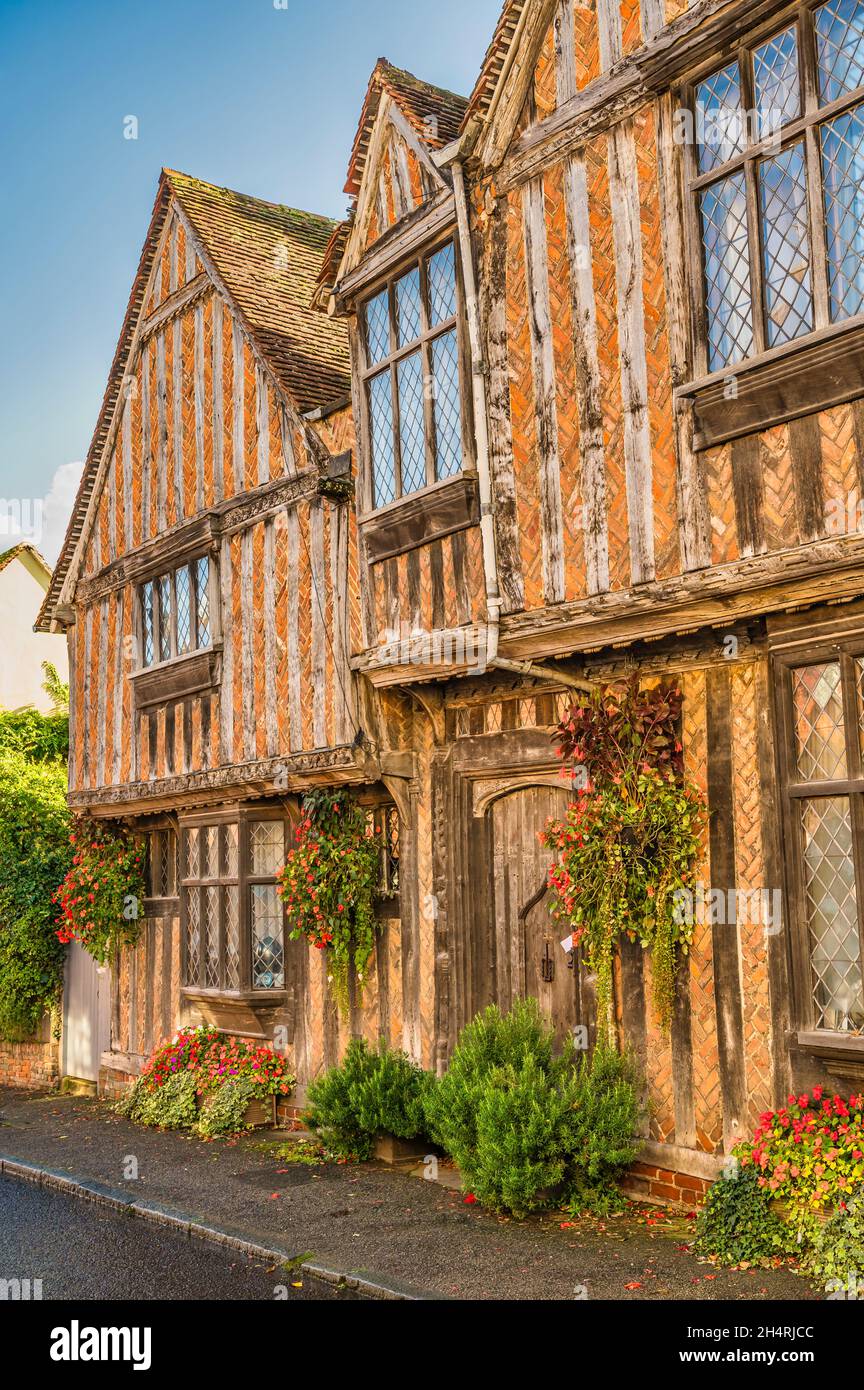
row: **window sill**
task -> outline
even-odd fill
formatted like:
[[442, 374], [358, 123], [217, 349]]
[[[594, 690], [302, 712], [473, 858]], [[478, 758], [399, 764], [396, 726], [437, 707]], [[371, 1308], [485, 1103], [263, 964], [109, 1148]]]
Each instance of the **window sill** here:
[[477, 478], [474, 472], [464, 472], [403, 498], [361, 518], [360, 528], [369, 562], [378, 562], [391, 558], [446, 536], [479, 524], [480, 514]]
[[[828, 328], [697, 381], [677, 388], [676, 401], [692, 400], [694, 410], [694, 448], [698, 451], [864, 396], [864, 318], [859, 317]], [[734, 381], [737, 395], [727, 399], [728, 383]]]
[[826, 1030], [815, 1030], [811, 1031], [798, 1031], [797, 1040], [800, 1049], [810, 1054], [828, 1061], [855, 1062], [864, 1066], [864, 1037], [846, 1033], [831, 1032]]
[[139, 710], [177, 700], [208, 691], [219, 685], [221, 678], [221, 649], [217, 646], [190, 653], [161, 664], [141, 669], [130, 677], [134, 693], [135, 707]]
[[268, 1041], [272, 1038], [274, 1017], [274, 1012], [284, 1008], [288, 1000], [288, 990], [226, 992], [187, 987], [180, 990], [183, 1000], [197, 1009], [209, 1025], [226, 1034]]

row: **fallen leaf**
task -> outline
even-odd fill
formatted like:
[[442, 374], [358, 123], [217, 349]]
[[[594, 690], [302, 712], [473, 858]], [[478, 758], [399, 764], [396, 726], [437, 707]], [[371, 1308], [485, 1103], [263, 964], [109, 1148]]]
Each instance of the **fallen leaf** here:
[[624, 1286], [625, 1290], [631, 1291], [642, 1287], [642, 1283], [638, 1281], [634, 1281], [629, 1283]]

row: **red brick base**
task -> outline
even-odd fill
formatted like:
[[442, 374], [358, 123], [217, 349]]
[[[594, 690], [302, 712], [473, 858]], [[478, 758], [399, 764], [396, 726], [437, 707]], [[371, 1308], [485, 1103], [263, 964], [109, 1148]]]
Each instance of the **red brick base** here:
[[627, 1195], [660, 1202], [686, 1206], [690, 1208], [701, 1206], [711, 1185], [709, 1180], [642, 1163], [635, 1163], [621, 1185]]

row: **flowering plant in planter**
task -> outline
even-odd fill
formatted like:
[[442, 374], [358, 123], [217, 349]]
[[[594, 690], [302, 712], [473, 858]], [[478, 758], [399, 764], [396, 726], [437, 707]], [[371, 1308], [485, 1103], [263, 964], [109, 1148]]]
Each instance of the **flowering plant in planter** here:
[[322, 790], [309, 793], [303, 800], [303, 816], [295, 831], [295, 844], [278, 879], [280, 894], [289, 912], [292, 940], [305, 939], [316, 948], [330, 952], [330, 974], [339, 1006], [347, 1009], [349, 971], [353, 962], [360, 987], [374, 949], [376, 928], [375, 903], [381, 876], [381, 847], [374, 827], [364, 810], [343, 791]]
[[756, 1171], [759, 1186], [783, 1204], [787, 1221], [801, 1240], [810, 1241], [823, 1218], [864, 1199], [864, 1094], [846, 1098], [826, 1095], [818, 1085], [811, 1092], [789, 1096], [786, 1107], [762, 1115], [752, 1143], [743, 1143], [733, 1151], [741, 1166]]
[[146, 893], [144, 849], [139, 839], [122, 827], [81, 819], [75, 823], [69, 839], [74, 852], [71, 869], [51, 898], [58, 910], [57, 937], [63, 944], [76, 940], [101, 964], [106, 963], [120, 946], [135, 946], [140, 934], [143, 902]]
[[250, 1128], [250, 1107], [257, 1101], [291, 1094], [295, 1081], [287, 1062], [267, 1046], [257, 1046], [239, 1038], [225, 1036], [208, 1027], [182, 1030], [174, 1040], [157, 1049], [117, 1108], [120, 1113], [140, 1123], [163, 1128], [190, 1129], [205, 1139]]
[[681, 954], [688, 950], [694, 932], [694, 914], [683, 909], [681, 893], [691, 884], [702, 854], [707, 815], [703, 794], [684, 778], [682, 748], [677, 731], [683, 699], [679, 690], [662, 686], [643, 693], [634, 679], [626, 685], [599, 691], [581, 706], [574, 706], [557, 732], [560, 754], [579, 786], [563, 821], [551, 821], [540, 838], [556, 855], [549, 872], [552, 915], [572, 928], [574, 945], [585, 948], [588, 964], [597, 974], [597, 1013], [599, 1026], [610, 1032], [614, 952], [623, 933], [651, 951], [655, 1009], [664, 1027], [669, 1027], [674, 1005], [675, 974]]

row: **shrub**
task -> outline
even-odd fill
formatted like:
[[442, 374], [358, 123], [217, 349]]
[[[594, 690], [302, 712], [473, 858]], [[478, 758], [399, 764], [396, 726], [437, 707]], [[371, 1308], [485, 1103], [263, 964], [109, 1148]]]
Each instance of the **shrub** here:
[[772, 1208], [771, 1194], [761, 1185], [753, 1168], [736, 1168], [732, 1174], [715, 1182], [710, 1189], [697, 1223], [696, 1249], [702, 1254], [713, 1257], [722, 1265], [756, 1264], [791, 1251], [794, 1238]]
[[375, 1053], [363, 1039], [352, 1039], [342, 1063], [311, 1084], [308, 1095], [309, 1110], [305, 1118], [309, 1128], [319, 1136], [330, 1152], [336, 1155], [364, 1160], [370, 1158], [377, 1135], [387, 1134], [408, 1140], [424, 1134], [426, 1102], [435, 1080], [404, 1055], [384, 1047]]
[[118, 1112], [143, 1125], [168, 1129], [192, 1128], [197, 1124], [198, 1112], [195, 1075], [189, 1070], [171, 1075], [159, 1089], [151, 1090], [137, 1082], [117, 1106]]
[[493, 1005], [464, 1029], [447, 1072], [428, 1097], [427, 1113], [431, 1135], [459, 1165], [465, 1185], [487, 1206], [521, 1215], [546, 1204], [553, 1188], [561, 1199], [577, 1199], [582, 1207], [604, 1202], [619, 1172], [635, 1159], [639, 1106], [632, 1063], [605, 1048], [598, 1048], [592, 1060], [554, 1056], [554, 1031], [545, 1024], [535, 1000], [519, 1001], [505, 1017]]
[[0, 1036], [8, 1041], [22, 1041], [34, 1035], [47, 1009], [59, 1002], [62, 986], [65, 951], [53, 931], [36, 909], [30, 909], [20, 917], [11, 921], [0, 930]]
[[519, 1070], [527, 1057], [532, 1057], [544, 1073], [548, 1073], [553, 1065], [554, 1037], [543, 1021], [536, 1000], [517, 1001], [508, 1014], [503, 1015], [495, 1004], [476, 1017], [462, 1032], [447, 1071], [430, 1095], [427, 1104], [427, 1117], [432, 1137], [462, 1167], [462, 1159], [475, 1150], [477, 1145], [477, 1116], [489, 1075], [497, 1069], [508, 1067]]

